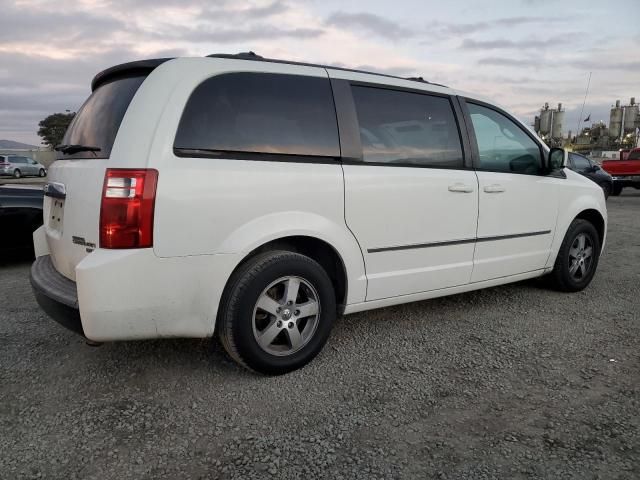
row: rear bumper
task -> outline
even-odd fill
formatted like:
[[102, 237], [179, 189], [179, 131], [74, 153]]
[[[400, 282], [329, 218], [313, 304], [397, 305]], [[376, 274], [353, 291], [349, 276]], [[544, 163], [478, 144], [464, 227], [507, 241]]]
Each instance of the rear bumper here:
[[36, 258], [31, 268], [30, 280], [36, 300], [42, 309], [54, 320], [66, 328], [84, 336], [78, 303], [76, 283], [61, 275], [55, 268], [49, 255], [45, 255]]
[[[36, 298], [42, 309], [57, 322], [91, 340], [98, 342], [174, 337], [210, 337], [214, 332], [217, 306], [228, 277], [237, 263], [235, 255], [212, 255], [166, 258], [156, 257], [152, 249], [119, 250], [98, 248], [75, 266], [76, 283], [58, 272], [48, 254], [38, 257], [31, 268], [31, 281]], [[33, 237], [37, 246], [38, 237], [39, 229]]]
[[625, 187], [636, 187], [636, 188], [640, 187], [640, 175], [636, 175], [620, 176], [613, 175], [612, 178], [614, 185]]

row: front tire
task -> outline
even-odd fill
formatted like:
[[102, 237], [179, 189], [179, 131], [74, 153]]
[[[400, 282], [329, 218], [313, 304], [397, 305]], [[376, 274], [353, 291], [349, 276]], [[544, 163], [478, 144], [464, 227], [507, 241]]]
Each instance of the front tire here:
[[22, 176], [21, 171], [19, 169], [15, 169], [13, 173], [13, 177], [17, 179], [21, 178]]
[[553, 270], [549, 275], [552, 287], [558, 290], [566, 292], [575, 292], [580, 291], [587, 287], [595, 274], [599, 259], [601, 245], [598, 233], [593, 224], [583, 219], [575, 219], [571, 224], [560, 247]]
[[301, 254], [285, 251], [274, 251], [260, 254], [250, 259], [233, 274], [222, 297], [218, 319], [219, 334], [224, 348], [232, 358], [245, 367], [260, 373], [271, 375], [284, 374], [304, 366], [318, 354], [328, 339], [337, 312], [335, 292], [331, 281], [325, 270], [314, 260]]
[[601, 187], [603, 191], [605, 200], [607, 200], [611, 193], [611, 187], [609, 183], [603, 183], [601, 186]]
[[618, 196], [621, 194], [623, 187], [619, 185], [616, 185], [614, 184], [611, 194], [611, 196]]
[[45, 177], [46, 175], [46, 171], [44, 169], [40, 169], [39, 172], [39, 176], [41, 177]]

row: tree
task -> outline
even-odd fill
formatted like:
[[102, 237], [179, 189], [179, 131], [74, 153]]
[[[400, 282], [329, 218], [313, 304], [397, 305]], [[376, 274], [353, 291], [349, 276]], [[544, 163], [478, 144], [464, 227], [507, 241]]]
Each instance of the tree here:
[[43, 139], [42, 144], [52, 147], [59, 145], [62, 141], [67, 128], [76, 114], [75, 112], [71, 112], [67, 113], [55, 113], [48, 116], [39, 122], [39, 129], [37, 133]]

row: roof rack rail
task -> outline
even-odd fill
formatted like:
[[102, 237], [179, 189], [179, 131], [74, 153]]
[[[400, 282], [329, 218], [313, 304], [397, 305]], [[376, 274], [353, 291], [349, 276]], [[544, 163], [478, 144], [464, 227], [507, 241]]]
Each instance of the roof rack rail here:
[[315, 67], [359, 73], [370, 74], [385, 77], [419, 82], [442, 87], [447, 88], [445, 85], [429, 82], [422, 77], [403, 77], [387, 74], [335, 66], [302, 62], [292, 61], [277, 59], [266, 58], [251, 51], [234, 54], [219, 53], [207, 55], [210, 58], [221, 58], [245, 60], [261, 61], [266, 62]]
[[249, 60], [265, 60], [265, 58], [259, 55], [252, 51], [242, 52], [235, 54], [231, 54], [219, 53], [207, 55], [207, 57], [220, 58], [240, 59]]

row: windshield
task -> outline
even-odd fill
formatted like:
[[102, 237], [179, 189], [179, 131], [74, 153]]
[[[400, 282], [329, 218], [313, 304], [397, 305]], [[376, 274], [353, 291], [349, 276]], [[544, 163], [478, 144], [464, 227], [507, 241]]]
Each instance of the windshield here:
[[59, 151], [57, 155], [57, 159], [82, 158], [109, 158], [117, 132], [127, 109], [136, 92], [146, 77], [146, 75], [138, 75], [117, 78], [98, 87], [81, 107], [67, 130], [61, 145], [76, 145], [91, 146], [91, 149], [74, 149]]

